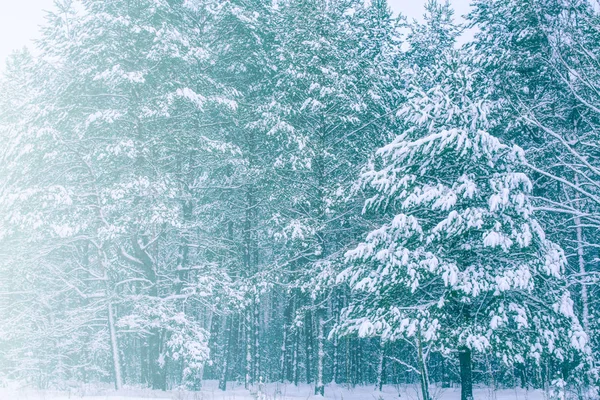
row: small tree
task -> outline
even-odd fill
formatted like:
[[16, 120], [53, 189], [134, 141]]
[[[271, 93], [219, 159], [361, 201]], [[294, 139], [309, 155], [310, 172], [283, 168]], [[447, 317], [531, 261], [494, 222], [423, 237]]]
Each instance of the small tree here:
[[[361, 336], [381, 335], [384, 340], [407, 338], [414, 341], [420, 350], [425, 344], [445, 354], [456, 353], [459, 359], [463, 400], [472, 399], [472, 351], [491, 351], [507, 364], [522, 363], [526, 357], [539, 361], [543, 356], [565, 361], [577, 351], [585, 351], [587, 338], [573, 312], [573, 304], [562, 276], [566, 260], [560, 247], [546, 239], [543, 229], [534, 217], [530, 197], [532, 183], [524, 172], [524, 154], [520, 148], [507, 146], [489, 133], [494, 124], [492, 104], [474, 91], [475, 73], [450, 56], [442, 67], [431, 71], [415, 71], [407, 93], [408, 102], [398, 115], [405, 120], [406, 128], [393, 142], [377, 151], [376, 157], [363, 172], [356, 188], [375, 192], [364, 204], [364, 211], [383, 211], [385, 223], [368, 234], [365, 241], [345, 255], [350, 266], [338, 276], [338, 281], [348, 283], [354, 292], [353, 300], [344, 311], [338, 331], [343, 333], [356, 332]], [[427, 397], [426, 367], [422, 367], [423, 396]]]

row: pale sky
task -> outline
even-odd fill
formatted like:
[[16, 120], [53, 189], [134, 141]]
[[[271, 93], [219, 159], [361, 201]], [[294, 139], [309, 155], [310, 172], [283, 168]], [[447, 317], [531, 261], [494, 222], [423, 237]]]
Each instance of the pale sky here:
[[[31, 47], [31, 39], [38, 37], [38, 28], [44, 21], [44, 10], [48, 10], [53, 9], [53, 0], [0, 0], [0, 69], [4, 69], [4, 60], [13, 50], [25, 46]], [[390, 5], [395, 12], [401, 12], [410, 18], [414, 18], [421, 19], [423, 12], [423, 6], [427, 0], [389, 0]], [[450, 0], [456, 12], [457, 17], [468, 13], [470, 0]]]

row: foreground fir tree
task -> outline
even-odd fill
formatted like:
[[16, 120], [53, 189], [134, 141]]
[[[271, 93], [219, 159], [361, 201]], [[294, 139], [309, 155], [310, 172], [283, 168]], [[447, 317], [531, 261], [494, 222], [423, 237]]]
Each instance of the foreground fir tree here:
[[[474, 72], [450, 59], [444, 67], [429, 75], [419, 70], [414, 76], [437, 84], [425, 92], [415, 78], [407, 92], [409, 102], [399, 114], [406, 122], [406, 129], [391, 143], [377, 151], [376, 158], [363, 172], [357, 187], [374, 193], [364, 205], [364, 211], [384, 212], [389, 218], [382, 225], [368, 234], [365, 241], [346, 254], [350, 266], [338, 276], [338, 281], [348, 283], [354, 292], [353, 300], [344, 311], [338, 332], [356, 332], [361, 336], [381, 335], [384, 340], [408, 339], [416, 343], [419, 354], [425, 344], [445, 355], [457, 354], [459, 359], [463, 400], [472, 399], [472, 352], [492, 352], [507, 364], [518, 364], [529, 358], [538, 361], [543, 358], [567, 362], [586, 349], [587, 338], [573, 312], [572, 302], [562, 276], [566, 261], [561, 247], [546, 239], [543, 229], [533, 215], [530, 199], [532, 183], [525, 173], [523, 149], [506, 146], [488, 132], [494, 126], [493, 109], [489, 102], [475, 95], [473, 88]], [[426, 365], [420, 365], [424, 397], [428, 398]]]
[[[600, 161], [597, 144], [600, 138], [600, 66], [597, 61], [600, 50], [600, 15], [592, 0], [553, 0], [531, 1], [478, 0], [474, 1], [470, 20], [479, 30], [472, 45], [477, 53], [478, 66], [485, 70], [485, 84], [502, 103], [504, 111], [512, 117], [506, 119], [502, 135], [525, 149], [528, 162], [539, 176], [536, 190], [540, 200], [536, 206], [543, 210], [549, 237], [562, 243], [570, 264], [567, 270], [578, 316], [596, 354], [600, 348], [600, 324], [598, 303], [594, 301], [600, 287], [597, 283], [598, 264], [594, 261], [599, 244], [600, 210]], [[600, 363], [596, 357], [596, 370], [591, 378], [598, 374]], [[582, 376], [582, 384], [587, 384], [587, 377]]]

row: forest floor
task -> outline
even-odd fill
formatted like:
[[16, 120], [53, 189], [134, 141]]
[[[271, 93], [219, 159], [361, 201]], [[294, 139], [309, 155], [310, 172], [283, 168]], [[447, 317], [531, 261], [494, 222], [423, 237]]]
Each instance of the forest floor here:
[[[254, 390], [248, 391], [241, 385], [234, 384], [225, 392], [218, 390], [216, 382], [209, 381], [204, 384], [203, 390], [198, 392], [178, 391], [155, 391], [143, 389], [124, 389], [118, 392], [108, 389], [95, 386], [84, 386], [68, 391], [61, 392], [55, 391], [34, 391], [22, 389], [0, 389], [0, 400], [70, 400], [74, 399], [95, 400], [143, 400], [154, 399], [177, 400], [307, 400], [323, 399], [323, 397], [313, 395], [313, 387], [309, 385], [296, 386], [292, 385], [274, 384], [265, 385], [262, 396]], [[339, 385], [327, 385], [324, 399], [336, 400], [419, 400], [418, 387], [386, 385], [381, 392], [374, 390], [373, 386], [357, 387], [352, 389]], [[545, 400], [543, 391], [528, 391], [521, 389], [509, 389], [494, 391], [488, 388], [479, 388], [474, 391], [474, 400]], [[460, 388], [431, 388], [431, 395], [434, 400], [460, 400]]]

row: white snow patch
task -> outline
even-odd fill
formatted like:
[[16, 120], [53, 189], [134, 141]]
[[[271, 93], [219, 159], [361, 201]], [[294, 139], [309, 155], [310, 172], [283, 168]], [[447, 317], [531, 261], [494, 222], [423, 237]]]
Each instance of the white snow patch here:
[[[420, 395], [419, 385], [399, 386], [385, 385], [380, 393], [372, 386], [364, 386], [351, 389], [343, 385], [330, 384], [326, 386], [324, 397], [314, 395], [314, 386], [305, 384], [297, 386], [286, 384], [275, 383], [264, 385], [261, 393], [257, 393], [258, 388], [246, 390], [242, 384], [228, 383], [228, 389], [225, 393], [218, 389], [218, 381], [205, 381], [201, 392], [195, 392], [174, 390], [165, 392], [146, 389], [140, 389], [128, 388], [118, 392], [106, 388], [87, 386], [62, 392], [54, 391], [39, 391], [11, 389], [0, 389], [0, 400], [69, 400], [73, 399], [90, 400], [146, 400], [150, 399], [191, 400], [199, 399], [208, 400], [253, 400], [257, 398], [263, 398], [267, 400], [303, 400], [322, 399], [367, 400], [371, 399], [378, 400], [418, 399]], [[474, 398], [478, 400], [544, 400], [544, 395], [542, 391], [528, 391], [521, 389], [508, 389], [495, 391], [490, 388], [474, 388]], [[442, 389], [432, 384], [430, 391], [436, 400], [460, 400], [460, 387]]]

